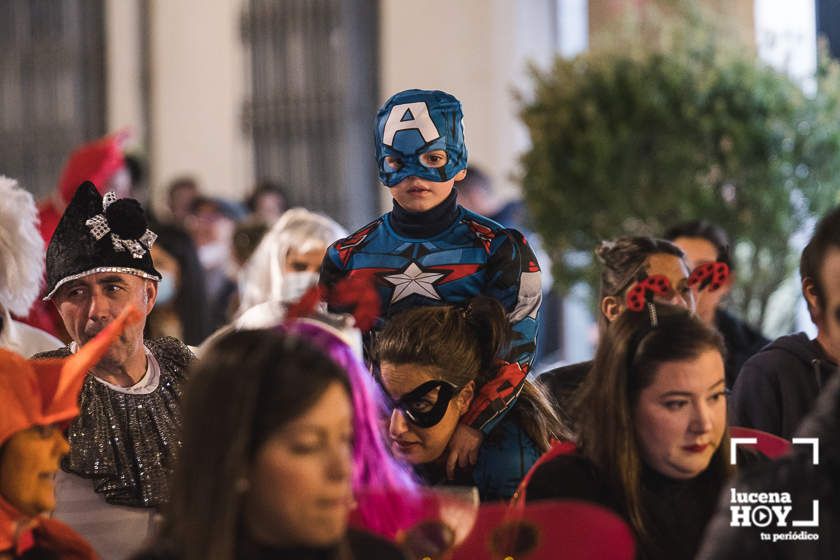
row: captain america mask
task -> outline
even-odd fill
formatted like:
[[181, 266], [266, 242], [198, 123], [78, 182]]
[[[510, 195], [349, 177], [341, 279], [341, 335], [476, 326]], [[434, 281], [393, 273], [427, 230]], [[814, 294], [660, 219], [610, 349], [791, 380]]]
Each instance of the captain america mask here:
[[[449, 181], [467, 166], [467, 150], [464, 141], [461, 104], [456, 98], [444, 92], [414, 89], [397, 93], [388, 100], [377, 114], [375, 138], [379, 176], [384, 185], [391, 187], [412, 176], [436, 182]], [[426, 154], [440, 149], [446, 153], [445, 163]]]

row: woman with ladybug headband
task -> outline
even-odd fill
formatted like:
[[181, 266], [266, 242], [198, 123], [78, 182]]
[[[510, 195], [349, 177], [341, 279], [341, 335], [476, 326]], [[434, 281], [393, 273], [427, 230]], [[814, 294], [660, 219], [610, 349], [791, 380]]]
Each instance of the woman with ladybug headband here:
[[[599, 331], [602, 335], [608, 325], [616, 320], [627, 308], [627, 294], [649, 278], [659, 276], [666, 278], [669, 283], [668, 288], [655, 294], [656, 301], [685, 308], [693, 312], [695, 308], [694, 295], [689, 282], [689, 270], [682, 251], [670, 242], [649, 237], [623, 237], [610, 241], [602, 241], [596, 249], [595, 254], [601, 265], [599, 307]], [[586, 361], [554, 369], [542, 374], [538, 379], [554, 397], [560, 414], [564, 421], [570, 426], [575, 423], [570, 410], [574, 395], [593, 366], [592, 361]]]
[[578, 393], [573, 412], [578, 422], [575, 447], [569, 445], [535, 468], [521, 493], [528, 502], [543, 499], [573, 499], [593, 502], [613, 509], [627, 521], [635, 533], [640, 558], [694, 558], [705, 527], [715, 510], [718, 496], [731, 472], [726, 415], [726, 393], [723, 358], [724, 348], [720, 335], [687, 309], [653, 302], [673, 289], [665, 276], [655, 275], [630, 288], [620, 305], [624, 310], [604, 332], [592, 368]]

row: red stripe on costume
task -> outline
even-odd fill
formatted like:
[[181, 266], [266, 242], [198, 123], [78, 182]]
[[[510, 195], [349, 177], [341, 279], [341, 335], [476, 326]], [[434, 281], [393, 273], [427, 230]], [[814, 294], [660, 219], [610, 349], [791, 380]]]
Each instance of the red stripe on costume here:
[[525, 378], [527, 374], [518, 363], [507, 363], [500, 368], [496, 376], [480, 388], [478, 393], [461, 421], [467, 425], [472, 425], [481, 413], [498, 401], [505, 403]]
[[355, 250], [375, 228], [379, 225], [379, 221], [377, 221], [362, 229], [345, 239], [336, 243], [335, 247], [343, 266], [346, 266], [350, 258]]
[[443, 273], [447, 275], [435, 284], [440, 285], [455, 281], [464, 278], [473, 274], [479, 270], [479, 264], [461, 264], [459, 265], [454, 265], [432, 266], [425, 269], [428, 270]]

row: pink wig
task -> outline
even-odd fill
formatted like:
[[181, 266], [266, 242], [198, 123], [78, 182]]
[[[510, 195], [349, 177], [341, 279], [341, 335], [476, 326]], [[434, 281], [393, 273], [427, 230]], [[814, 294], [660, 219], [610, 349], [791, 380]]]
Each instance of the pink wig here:
[[420, 493], [419, 486], [410, 467], [394, 458], [385, 444], [382, 428], [385, 410], [383, 396], [373, 377], [348, 344], [327, 330], [309, 321], [294, 321], [283, 325], [283, 329], [306, 339], [326, 352], [329, 357], [346, 371], [352, 388], [355, 439], [353, 455], [354, 467], [352, 477], [353, 487], [357, 501], [354, 524], [368, 531], [393, 539], [399, 531], [412, 526], [417, 520]]

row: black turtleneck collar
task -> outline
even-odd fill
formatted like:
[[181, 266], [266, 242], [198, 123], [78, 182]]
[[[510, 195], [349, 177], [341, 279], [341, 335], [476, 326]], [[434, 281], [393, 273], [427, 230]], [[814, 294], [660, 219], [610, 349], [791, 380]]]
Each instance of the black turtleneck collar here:
[[403, 208], [394, 199], [393, 208], [389, 216], [390, 225], [399, 236], [414, 238], [431, 238], [443, 232], [455, 222], [459, 211], [457, 203], [457, 194], [454, 188], [449, 196], [439, 204], [433, 208], [424, 212], [411, 212]]

